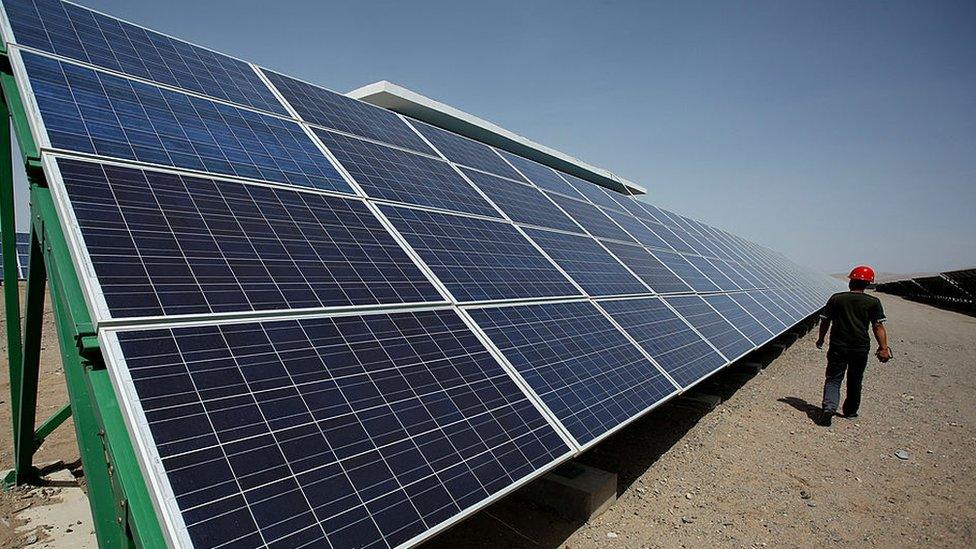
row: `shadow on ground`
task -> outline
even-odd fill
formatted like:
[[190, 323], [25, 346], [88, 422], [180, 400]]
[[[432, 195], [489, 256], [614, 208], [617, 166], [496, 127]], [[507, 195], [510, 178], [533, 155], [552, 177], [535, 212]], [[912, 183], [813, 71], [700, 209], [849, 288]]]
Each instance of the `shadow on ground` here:
[[[527, 499], [520, 490], [483, 510], [425, 544], [424, 549], [444, 549], [460, 547], [558, 547], [585, 523], [575, 520], [570, 520], [537, 505]], [[659, 459], [684, 437], [710, 410], [694, 405], [679, 397], [663, 405], [597, 445], [576, 459], [580, 462], [618, 475], [618, 494], [623, 493]], [[724, 402], [756, 375], [754, 371], [736, 366], [751, 363], [760, 363], [764, 368], [796, 340], [787, 336], [776, 340], [780, 345], [770, 344], [750, 354], [696, 386], [689, 394], [697, 392], [720, 396]]]
[[791, 396], [778, 399], [778, 401], [789, 405], [799, 411], [805, 413], [810, 420], [816, 423], [819, 418], [821, 408], [800, 398]]

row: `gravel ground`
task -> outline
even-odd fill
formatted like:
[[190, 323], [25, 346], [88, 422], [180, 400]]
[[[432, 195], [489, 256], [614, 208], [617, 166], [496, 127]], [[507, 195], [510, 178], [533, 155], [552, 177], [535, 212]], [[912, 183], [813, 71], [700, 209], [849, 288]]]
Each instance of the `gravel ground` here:
[[[589, 451], [580, 461], [619, 474], [618, 502], [605, 513], [586, 524], [568, 521], [534, 506], [516, 493], [427, 543], [426, 549], [456, 547], [613, 547], [911, 546], [972, 547], [976, 541], [976, 358], [976, 319], [877, 293], [887, 308], [889, 337], [897, 358], [884, 366], [872, 360], [865, 377], [865, 394], [859, 419], [837, 419], [830, 429], [815, 425], [810, 416], [819, 403], [825, 357], [814, 345], [815, 334], [807, 334], [748, 383], [720, 377], [702, 389], [722, 394], [726, 401], [707, 414], [667, 404]], [[0, 493], [0, 547], [19, 547], [32, 540], [37, 547], [83, 547], [95, 544], [85, 511], [75, 520], [83, 491], [83, 482], [64, 480], [43, 488]], [[67, 400], [51, 324], [47, 326], [42, 360], [40, 417]], [[78, 458], [70, 424], [58, 430], [39, 451], [38, 462], [64, 461], [69, 472]], [[10, 425], [6, 376], [0, 383], [0, 423]], [[0, 436], [0, 460], [5, 468], [11, 465], [11, 440]], [[70, 479], [63, 466], [51, 474]], [[894, 455], [898, 449], [909, 452], [905, 461]]]

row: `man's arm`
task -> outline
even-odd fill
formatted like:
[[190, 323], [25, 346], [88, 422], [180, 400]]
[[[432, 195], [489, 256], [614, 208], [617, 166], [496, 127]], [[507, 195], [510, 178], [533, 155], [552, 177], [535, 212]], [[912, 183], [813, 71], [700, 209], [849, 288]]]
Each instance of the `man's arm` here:
[[829, 331], [831, 323], [831, 321], [829, 318], [821, 317], [820, 324], [819, 332], [819, 336], [816, 342], [816, 346], [818, 349], [822, 348], [825, 340], [825, 338]]
[[885, 326], [883, 322], [873, 322], [872, 325], [874, 335], [879, 347], [877, 355], [881, 362], [887, 362], [891, 357], [891, 353], [887, 343], [887, 335]]

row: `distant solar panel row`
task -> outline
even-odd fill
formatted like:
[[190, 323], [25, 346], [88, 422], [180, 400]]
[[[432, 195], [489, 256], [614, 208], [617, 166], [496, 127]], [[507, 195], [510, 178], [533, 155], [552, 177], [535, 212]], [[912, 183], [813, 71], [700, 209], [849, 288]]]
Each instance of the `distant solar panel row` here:
[[[15, 262], [18, 280], [23, 280], [27, 278], [27, 274], [29, 258], [30, 233], [16, 233], [16, 251]], [[2, 249], [0, 249], [0, 279], [2, 279], [3, 272], [2, 268], [4, 260]], [[0, 235], [0, 242], [2, 242], [2, 235]]]
[[298, 80], [58, 0], [3, 0], [6, 39], [11, 59], [44, 153], [47, 175], [93, 304], [110, 369], [131, 414], [144, 464], [161, 464], [152, 497], [180, 508], [159, 518], [176, 542], [206, 547], [238, 545], [384, 547], [413, 544], [603, 438], [819, 308], [829, 287], [776, 254], [742, 239], [519, 156]]

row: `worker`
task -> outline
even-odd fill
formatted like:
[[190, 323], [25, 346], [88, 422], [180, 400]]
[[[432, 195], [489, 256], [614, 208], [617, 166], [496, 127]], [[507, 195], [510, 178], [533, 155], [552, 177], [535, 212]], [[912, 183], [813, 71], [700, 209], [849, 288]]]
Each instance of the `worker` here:
[[886, 319], [881, 302], [878, 298], [864, 293], [865, 287], [874, 282], [875, 274], [871, 267], [862, 265], [854, 268], [849, 275], [849, 291], [837, 293], [830, 297], [820, 315], [821, 323], [816, 347], [821, 350], [829, 330], [830, 340], [827, 355], [827, 364], [821, 412], [817, 424], [829, 427], [839, 405], [841, 383], [847, 373], [847, 393], [842, 410], [844, 418], [857, 418], [861, 397], [863, 375], [866, 368], [870, 349], [869, 323], [878, 344], [876, 355], [880, 362], [884, 363], [891, 359], [891, 351], [887, 343], [887, 336], [884, 323]]

